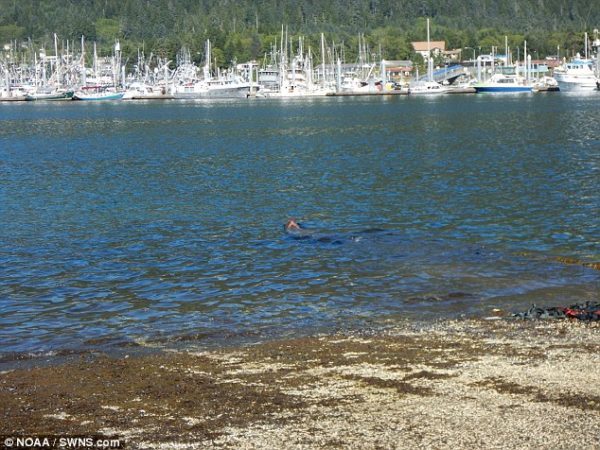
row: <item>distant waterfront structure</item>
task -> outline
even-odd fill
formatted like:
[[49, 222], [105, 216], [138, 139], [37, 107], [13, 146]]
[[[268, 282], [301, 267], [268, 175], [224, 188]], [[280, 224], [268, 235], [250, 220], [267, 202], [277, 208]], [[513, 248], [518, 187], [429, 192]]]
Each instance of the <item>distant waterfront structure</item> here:
[[409, 60], [385, 60], [384, 65], [385, 70], [387, 74], [387, 78], [391, 80], [398, 81], [402, 81], [410, 77], [414, 70], [413, 62]]
[[[447, 61], [458, 61], [461, 59], [461, 55], [462, 49], [452, 49], [446, 50], [446, 45], [445, 41], [431, 41], [429, 43], [432, 56], [435, 57], [443, 57]], [[411, 43], [415, 53], [420, 54], [426, 61], [428, 53], [428, 45], [427, 41], [416, 41]]]
[[421, 55], [425, 60], [428, 56], [429, 49], [434, 57], [443, 54], [446, 50], [446, 46], [445, 41], [430, 41], [429, 43], [426, 41], [416, 41], [411, 43], [412, 46], [415, 52]]

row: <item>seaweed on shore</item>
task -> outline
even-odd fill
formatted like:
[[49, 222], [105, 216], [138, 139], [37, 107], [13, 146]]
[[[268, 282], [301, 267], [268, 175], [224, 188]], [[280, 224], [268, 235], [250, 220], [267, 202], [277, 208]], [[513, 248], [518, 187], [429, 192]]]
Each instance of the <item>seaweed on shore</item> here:
[[600, 302], [594, 302], [588, 301], [584, 303], [578, 303], [565, 307], [552, 307], [544, 308], [538, 307], [534, 304], [530, 309], [524, 312], [513, 314], [513, 317], [529, 320], [542, 319], [575, 319], [585, 321], [600, 321]]

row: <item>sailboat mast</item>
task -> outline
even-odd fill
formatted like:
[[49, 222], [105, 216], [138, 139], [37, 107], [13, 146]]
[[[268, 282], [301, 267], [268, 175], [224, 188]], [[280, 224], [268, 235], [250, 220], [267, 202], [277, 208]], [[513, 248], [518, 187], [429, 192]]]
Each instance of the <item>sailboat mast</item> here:
[[428, 81], [433, 81], [433, 66], [431, 57], [430, 40], [429, 18], [427, 18], [427, 46], [428, 68]]
[[321, 33], [321, 47], [322, 65], [322, 69], [323, 83], [323, 87], [325, 84], [326, 77], [325, 74], [325, 52], [324, 35], [325, 34]]
[[38, 72], [37, 57], [37, 53], [34, 52], [33, 56], [34, 58], [34, 83], [37, 89], [38, 85]]
[[[114, 57], [113, 80], [113, 84], [116, 86], [122, 83], [120, 78], [121, 72], [121, 52], [120, 43], [117, 39], [114, 49], [115, 54]], [[124, 79], [123, 82], [124, 85]]]
[[307, 80], [307, 85], [310, 91], [313, 87], [313, 67], [312, 52], [311, 47], [309, 44], [308, 53], [306, 64]]
[[210, 77], [211, 56], [211, 47], [210, 40], [207, 39], [206, 44], [206, 59], [204, 69], [204, 76], [205, 80], [209, 80], [211, 76]]
[[524, 58], [525, 74], [525, 78], [527, 82], [529, 78], [528, 68], [527, 57], [527, 41], [524, 41]]
[[280, 43], [280, 65], [283, 65], [284, 44], [284, 25], [282, 24], [281, 34]]
[[93, 50], [93, 66], [94, 76], [97, 80], [98, 76], [98, 71], [97, 73], [98, 67], [97, 47], [97, 43], [95, 42], [94, 41]]
[[288, 28], [286, 24], [285, 33], [285, 48], [286, 64], [286, 68], [288, 64]]
[[85, 37], [86, 36], [82, 35], [81, 40], [81, 57], [82, 77], [82, 85], [85, 86], [86, 84], [86, 78], [85, 57]]
[[10, 98], [11, 95], [11, 85], [9, 69], [8, 65], [7, 64], [5, 74], [5, 78], [7, 93]]
[[58, 47], [57, 36], [55, 32], [54, 35], [54, 49], [56, 64], [55, 70], [56, 76], [56, 83], [58, 88], [60, 88], [61, 84], [61, 65], [60, 58], [58, 52]]

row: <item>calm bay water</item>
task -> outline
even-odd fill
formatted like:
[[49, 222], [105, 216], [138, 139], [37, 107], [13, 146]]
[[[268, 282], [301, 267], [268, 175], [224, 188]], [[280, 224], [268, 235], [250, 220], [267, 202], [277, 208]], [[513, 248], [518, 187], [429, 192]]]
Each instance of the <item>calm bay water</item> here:
[[[541, 94], [510, 96], [454, 96], [435, 98], [331, 98], [297, 101], [270, 101], [128, 103], [0, 104], [0, 351], [2, 355], [85, 349], [131, 343], [189, 341], [203, 345], [242, 336], [257, 339], [345, 327], [358, 327], [405, 317], [426, 318], [487, 315], [494, 308], [517, 312], [535, 303], [548, 306], [600, 299], [600, 272], [578, 265], [564, 265], [554, 259], [561, 255], [587, 261], [600, 260], [600, 95]], [[282, 223], [293, 215], [315, 232], [311, 238], [298, 240], [283, 234]]]

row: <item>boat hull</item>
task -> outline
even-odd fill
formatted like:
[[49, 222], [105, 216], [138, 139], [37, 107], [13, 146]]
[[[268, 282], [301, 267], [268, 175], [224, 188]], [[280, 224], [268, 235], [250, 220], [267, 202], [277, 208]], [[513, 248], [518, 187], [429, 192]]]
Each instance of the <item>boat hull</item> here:
[[571, 79], [561, 79], [558, 77], [556, 77], [560, 87], [565, 90], [577, 90], [581, 89], [586, 90], [593, 89], [596, 87], [596, 83], [594, 79], [577, 79], [579, 80]]
[[82, 101], [91, 101], [114, 100], [121, 100], [124, 94], [125, 93], [121, 93], [99, 94], [95, 94], [75, 93], [72, 98], [73, 100]]
[[409, 88], [409, 94], [414, 96], [415, 95], [440, 95], [448, 93], [449, 91], [448, 89], [432, 90], [428, 90]]
[[133, 95], [127, 99], [131, 100], [167, 100], [174, 99], [175, 97], [171, 95], [164, 94], [142, 94], [138, 95]]
[[532, 87], [526, 86], [512, 86], [508, 87], [492, 86], [474, 86], [477, 93], [511, 93], [528, 92], [532, 92]]
[[434, 81], [419, 81], [413, 85], [409, 86], [409, 95], [438, 95], [447, 93], [449, 89], [441, 84]]
[[27, 101], [54, 101], [71, 100], [74, 94], [71, 90], [68, 92], [59, 93], [39, 94], [35, 94], [27, 95], [26, 98]]
[[198, 90], [173, 92], [173, 97], [177, 99], [215, 99], [238, 98], [246, 98], [250, 96], [250, 86], [238, 86], [234, 87], [216, 88]]
[[22, 95], [16, 95], [18, 96], [4, 97], [0, 96], [0, 102], [9, 102], [26, 101], [26, 96]]

